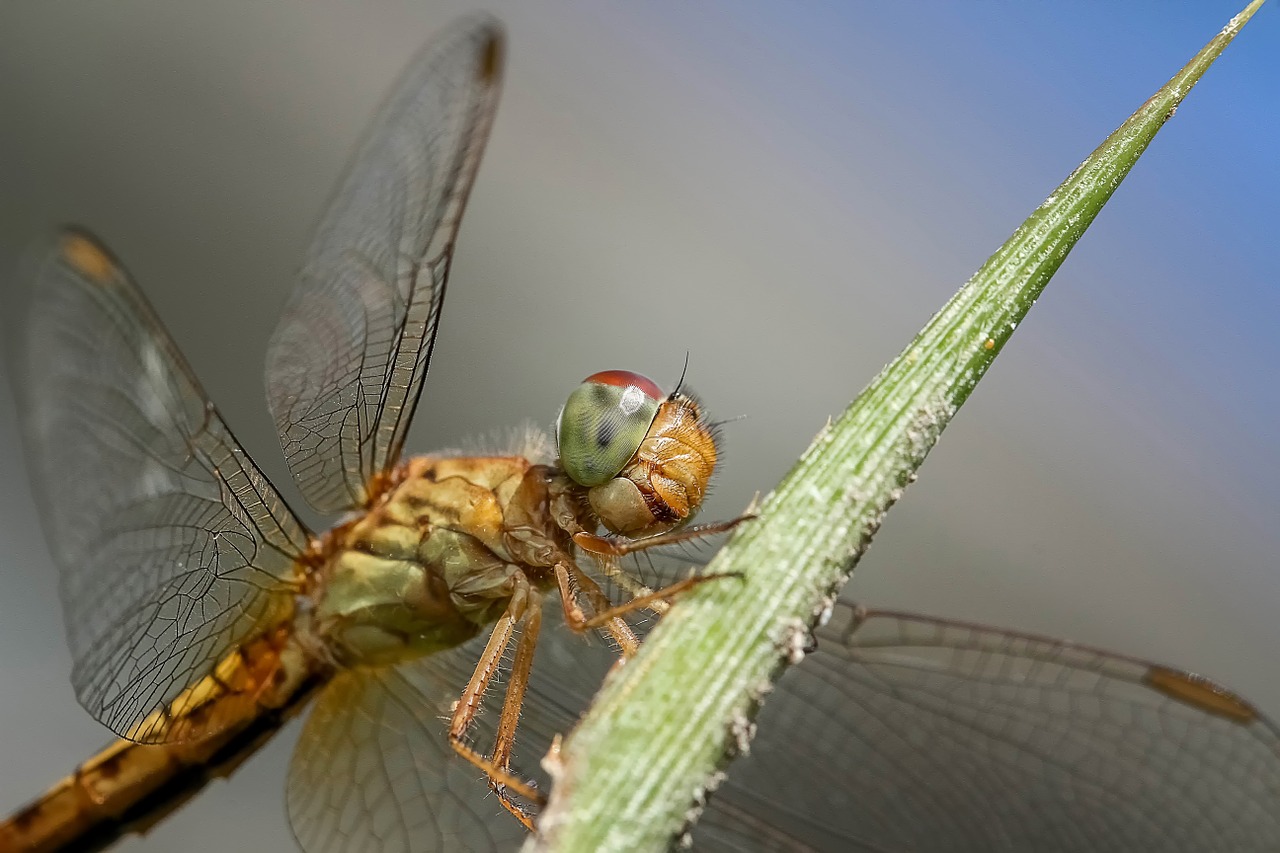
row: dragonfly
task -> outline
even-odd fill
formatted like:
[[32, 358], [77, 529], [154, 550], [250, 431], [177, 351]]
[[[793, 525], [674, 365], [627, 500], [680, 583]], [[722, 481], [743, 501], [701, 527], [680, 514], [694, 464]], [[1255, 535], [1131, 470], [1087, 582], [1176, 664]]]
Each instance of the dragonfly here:
[[[650, 555], [726, 531], [742, 520], [692, 526], [719, 457], [716, 430], [694, 396], [625, 371], [601, 371], [572, 392], [558, 419], [555, 440], [529, 431], [507, 455], [402, 457], [403, 444], [428, 367], [461, 218], [493, 118], [502, 71], [503, 32], [491, 18], [468, 18], [435, 39], [413, 61], [374, 121], [327, 210], [267, 355], [267, 397], [292, 476], [311, 507], [343, 518], [323, 534], [309, 532], [237, 442], [120, 261], [87, 230], [65, 229], [43, 251], [14, 378], [35, 492], [60, 581], [78, 700], [120, 738], [0, 826], [0, 851], [94, 849], [157, 823], [210, 780], [227, 774], [309, 704], [286, 788], [287, 813], [298, 842], [308, 851], [512, 850], [528, 836], [548, 781], [536, 761], [574, 721], [605, 674], [635, 652], [649, 618], [706, 576]], [[1038, 636], [836, 602], [803, 663], [785, 674], [759, 714], [756, 736], [689, 832], [696, 847], [709, 850], [1274, 849], [1280, 846], [1278, 729], [1253, 706], [1213, 681], [1179, 670]]]
[[[557, 420], [555, 459], [528, 437], [517, 455], [401, 457], [403, 445], [430, 361], [459, 225], [494, 116], [503, 65], [503, 31], [488, 17], [462, 21], [425, 48], [391, 91], [324, 215], [269, 348], [266, 369], [268, 402], [293, 479], [315, 511], [346, 516], [327, 532], [310, 532], [236, 440], [122, 263], [86, 229], [64, 228], [42, 252], [14, 379], [33, 483], [61, 586], [77, 698], [120, 739], [0, 828], [0, 850], [87, 846], [156, 820], [211, 776], [232, 767], [307, 703], [314, 705], [290, 771], [288, 809], [297, 838], [307, 850], [436, 849], [490, 834], [468, 806], [451, 803], [460, 758], [527, 831], [542, 794], [511, 768], [517, 727], [549, 596], [559, 596], [563, 622], [574, 632], [599, 631], [625, 662], [639, 643], [625, 616], [652, 610], [707, 578], [692, 574], [654, 591], [617, 568], [621, 557], [726, 531], [739, 521], [691, 526], [717, 462], [716, 427], [690, 392], [665, 393], [648, 378], [622, 369], [597, 372], [571, 393]], [[500, 679], [504, 681], [496, 724], [480, 744], [484, 701]], [[479, 639], [464, 670], [446, 653]]]

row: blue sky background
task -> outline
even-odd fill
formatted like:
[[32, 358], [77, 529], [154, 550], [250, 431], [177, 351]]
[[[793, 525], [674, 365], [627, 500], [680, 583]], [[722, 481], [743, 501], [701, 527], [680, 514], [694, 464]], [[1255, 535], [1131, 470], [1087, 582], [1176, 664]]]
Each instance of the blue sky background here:
[[[708, 517], [729, 517], [777, 481], [830, 415], [836, 414], [1065, 175], [1238, 11], [1234, 3], [590, 3], [513, 1], [486, 6], [507, 22], [511, 44], [503, 104], [467, 216], [437, 354], [410, 447], [423, 451], [529, 418], [547, 424], [574, 383], [599, 368], [630, 367], [671, 383], [689, 351], [691, 381], [717, 416], [748, 415], [727, 429], [726, 461]], [[1280, 12], [1269, 4], [1187, 99], [1060, 272], [887, 521], [847, 593], [859, 600], [1065, 636], [1195, 669], [1223, 680], [1280, 717], [1274, 658], [1280, 643], [1280, 535], [1277, 229], [1280, 212]], [[97, 230], [130, 265], [223, 412], [261, 466], [287, 483], [260, 389], [264, 349], [312, 225], [368, 115], [410, 54], [467, 3], [226, 2], [181, 8], [156, 0], [0, 4], [0, 270], [10, 270], [26, 241], [57, 221], [79, 221]], [[53, 570], [37, 532], [7, 391], [0, 394], [0, 811], [21, 804], [106, 740], [72, 696]], [[289, 735], [128, 850], [291, 850], [282, 793]], [[1, 277], [2, 311], [17, 283]]]

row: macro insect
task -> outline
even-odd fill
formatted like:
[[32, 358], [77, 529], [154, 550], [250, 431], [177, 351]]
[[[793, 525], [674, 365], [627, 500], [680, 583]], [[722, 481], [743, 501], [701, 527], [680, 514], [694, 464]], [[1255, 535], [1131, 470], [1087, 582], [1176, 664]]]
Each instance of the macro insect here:
[[[636, 652], [645, 615], [706, 578], [684, 570], [634, 574], [622, 559], [729, 530], [739, 521], [691, 526], [720, 457], [714, 427], [695, 398], [624, 370], [595, 373], [568, 397], [553, 442], [533, 432], [509, 455], [401, 455], [429, 363], [459, 225], [495, 112], [502, 69], [503, 33], [490, 18], [468, 18], [432, 41], [410, 65], [377, 116], [323, 218], [267, 355], [267, 398], [293, 478], [311, 507], [343, 518], [322, 534], [308, 531], [237, 442], [122, 264], [87, 230], [64, 229], [44, 248], [12, 373], [37, 500], [57, 565], [78, 700], [120, 738], [0, 826], [0, 853], [97, 848], [158, 822], [211, 779], [227, 774], [292, 717], [312, 706], [288, 773], [287, 808], [294, 834], [309, 853], [515, 849], [533, 828], [547, 779], [536, 765], [555, 735], [567, 731], [608, 668]], [[735, 733], [746, 754], [711, 795], [690, 835], [698, 850], [918, 850], [1280, 849], [1280, 730], [1254, 707], [1214, 682], [1180, 670], [1042, 637], [835, 601], [805, 660], [781, 678], [756, 719]], [[606, 654], [576, 641], [594, 632], [610, 644]]]
[[[313, 509], [345, 518], [320, 534], [308, 531], [236, 440], [122, 264], [87, 230], [65, 228], [42, 254], [15, 379], [34, 487], [58, 565], [78, 699], [121, 738], [0, 828], [0, 849], [52, 849], [145, 826], [221, 770], [237, 763], [308, 701], [315, 702], [290, 772], [288, 807], [295, 834], [307, 849], [361, 849], [417, 835], [445, 846], [489, 831], [468, 829], [453, 786], [475, 788], [446, 753], [463, 758], [526, 830], [543, 795], [510, 768], [547, 596], [557, 597], [569, 629], [604, 634], [624, 661], [639, 645], [626, 616], [662, 604], [703, 579], [693, 574], [654, 591], [621, 570], [620, 557], [726, 530], [736, 522], [689, 527], [717, 465], [716, 432], [696, 398], [679, 389], [667, 395], [640, 374], [616, 370], [595, 373], [571, 394], [557, 421], [557, 458], [538, 459], [536, 437], [525, 440], [526, 455], [401, 457], [404, 440], [429, 365], [459, 225], [497, 106], [504, 40], [496, 21], [472, 17], [432, 41], [410, 65], [376, 118], [323, 218], [266, 356], [267, 400], [294, 480]], [[500, 672], [504, 681], [496, 728], [478, 743], [477, 723]], [[467, 664], [443, 653], [488, 637]], [[396, 764], [427, 749], [440, 752], [408, 769]]]

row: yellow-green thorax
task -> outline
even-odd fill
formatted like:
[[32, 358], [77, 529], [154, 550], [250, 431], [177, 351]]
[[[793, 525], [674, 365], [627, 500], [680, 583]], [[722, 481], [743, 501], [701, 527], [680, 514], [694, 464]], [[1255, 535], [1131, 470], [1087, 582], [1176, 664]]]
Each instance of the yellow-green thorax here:
[[452, 647], [471, 638], [503, 612], [522, 574], [539, 585], [546, 583], [537, 549], [528, 547], [531, 527], [543, 550], [562, 552], [563, 535], [546, 516], [547, 470], [520, 457], [414, 457], [398, 469], [387, 492], [365, 515], [334, 530], [327, 543], [328, 557], [315, 575], [313, 630], [334, 657], [344, 665], [393, 663]]

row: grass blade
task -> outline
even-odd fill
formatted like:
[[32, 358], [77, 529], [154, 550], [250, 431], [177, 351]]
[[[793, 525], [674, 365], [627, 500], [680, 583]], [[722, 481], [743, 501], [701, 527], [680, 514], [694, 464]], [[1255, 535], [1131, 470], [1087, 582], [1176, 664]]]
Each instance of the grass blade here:
[[785, 663], [801, 658], [811, 625], [847, 578], [889, 508], [1070, 251], [1186, 94], [1263, 2], [1255, 0], [1095, 150], [1013, 234], [836, 421], [823, 430], [778, 488], [764, 501], [757, 520], [743, 527], [712, 563], [708, 571], [740, 573], [745, 580], [709, 583], [680, 601], [648, 639], [636, 659], [608, 681], [555, 762], [556, 785], [531, 847], [565, 851], [665, 849], [694, 813], [691, 806], [709, 787], [728, 750]]

